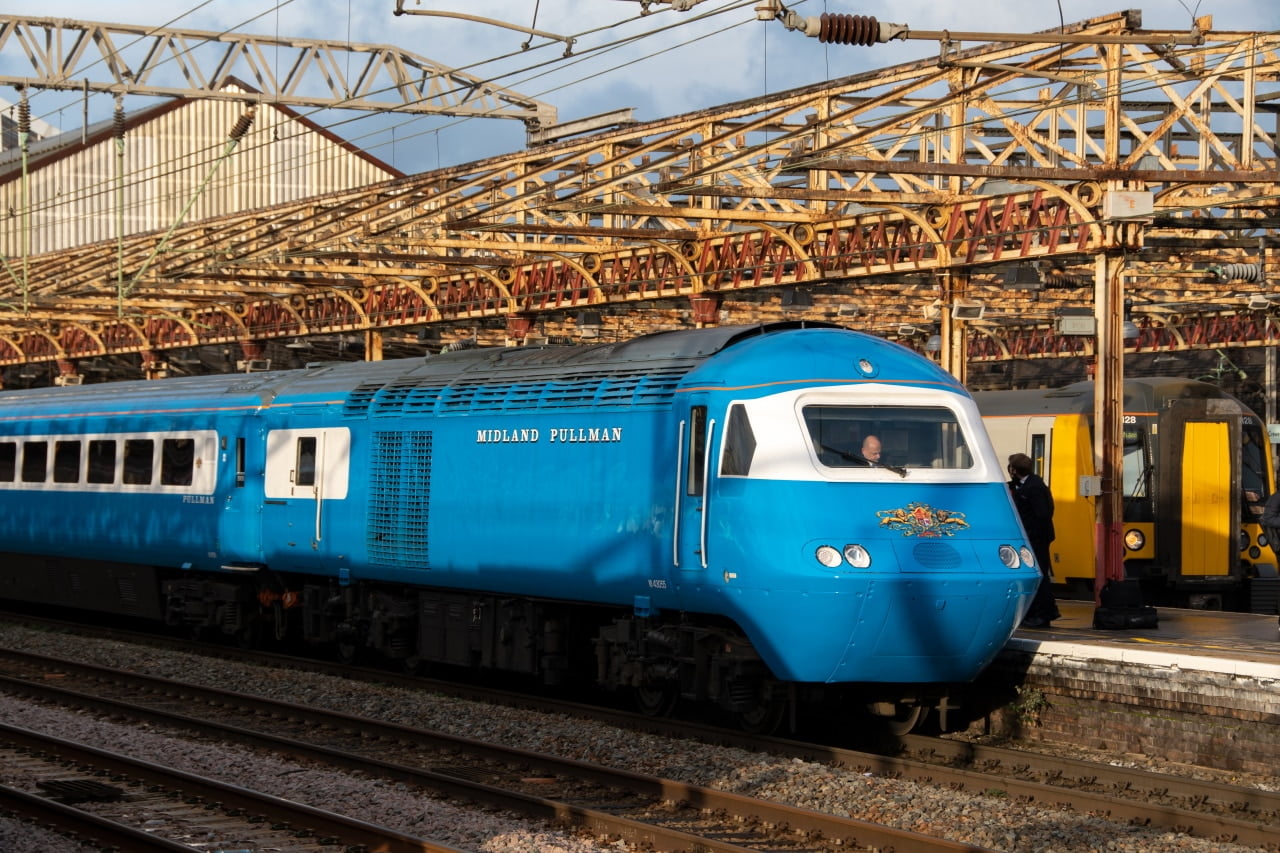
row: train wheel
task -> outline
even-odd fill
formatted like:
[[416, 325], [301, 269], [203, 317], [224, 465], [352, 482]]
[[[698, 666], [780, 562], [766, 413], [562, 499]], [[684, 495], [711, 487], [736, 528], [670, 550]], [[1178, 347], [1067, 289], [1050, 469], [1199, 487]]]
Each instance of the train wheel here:
[[353, 639], [348, 640], [347, 639], [336, 641], [335, 648], [336, 655], [339, 662], [345, 665], [353, 665], [357, 663], [359, 659], [360, 645]]
[[733, 718], [735, 726], [750, 734], [764, 735], [771, 734], [779, 728], [785, 716], [787, 704], [783, 699], [774, 697], [764, 698], [752, 709], [733, 713]]
[[257, 648], [261, 645], [261, 637], [260, 624], [255, 620], [251, 620], [239, 628], [232, 636], [235, 645], [240, 648], [246, 650]]
[[403, 658], [402, 666], [405, 674], [411, 676], [425, 676], [430, 672], [432, 665], [430, 661], [414, 656]]
[[659, 684], [635, 688], [634, 693], [636, 704], [640, 712], [646, 716], [663, 717], [670, 715], [674, 709], [679, 697], [678, 691], [671, 684]]
[[[895, 736], [904, 736], [908, 734], [920, 725], [927, 715], [927, 708], [919, 704], [908, 702], [898, 702], [893, 704], [892, 713], [885, 714], [882, 707], [873, 706], [869, 709], [883, 721], [889, 732]], [[876, 704], [882, 706], [882, 702]]]

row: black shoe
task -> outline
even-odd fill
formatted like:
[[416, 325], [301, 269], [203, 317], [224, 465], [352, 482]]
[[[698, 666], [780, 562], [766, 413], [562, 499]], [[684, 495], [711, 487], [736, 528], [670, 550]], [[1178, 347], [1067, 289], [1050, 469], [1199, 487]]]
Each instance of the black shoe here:
[[1049, 627], [1050, 621], [1039, 617], [1028, 617], [1021, 622], [1020, 627], [1024, 628], [1033, 629], [1045, 628]]

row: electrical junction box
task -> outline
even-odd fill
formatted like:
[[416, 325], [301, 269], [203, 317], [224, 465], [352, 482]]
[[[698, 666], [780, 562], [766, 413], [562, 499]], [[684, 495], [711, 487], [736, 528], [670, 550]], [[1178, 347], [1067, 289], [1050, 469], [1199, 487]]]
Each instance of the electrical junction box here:
[[1154, 210], [1154, 193], [1142, 191], [1109, 191], [1103, 194], [1103, 217], [1107, 219], [1137, 217], [1150, 217]]
[[1092, 316], [1074, 315], [1056, 317], [1057, 332], [1063, 335], [1096, 335], [1096, 318]]
[[1096, 497], [1101, 495], [1101, 476], [1080, 475], [1079, 480], [1079, 493], [1081, 497]]

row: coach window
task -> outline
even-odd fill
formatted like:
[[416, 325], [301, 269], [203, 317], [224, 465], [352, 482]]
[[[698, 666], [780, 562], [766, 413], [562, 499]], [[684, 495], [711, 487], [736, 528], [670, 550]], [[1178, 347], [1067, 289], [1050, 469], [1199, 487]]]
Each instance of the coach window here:
[[245, 438], [237, 437], [235, 447], [235, 485], [239, 488], [245, 486], [246, 476], [246, 464], [245, 453], [246, 451]]
[[23, 482], [45, 482], [47, 474], [48, 448], [48, 443], [44, 441], [28, 441], [23, 444], [22, 478]]
[[89, 441], [88, 449], [87, 482], [93, 484], [112, 484], [115, 480], [116, 458], [117, 453], [115, 440], [103, 440], [99, 439]]
[[81, 442], [77, 440], [60, 440], [55, 443], [55, 449], [53, 477], [55, 483], [79, 483], [80, 475]]
[[7, 482], [13, 482], [16, 472], [16, 448], [17, 446], [15, 442], [0, 442], [0, 481]]
[[316, 482], [316, 455], [317, 439], [313, 436], [306, 436], [297, 438], [297, 450], [295, 472], [295, 486], [314, 486]]
[[190, 486], [193, 480], [194, 456], [194, 440], [190, 438], [178, 438], [162, 440], [161, 467], [161, 485]]
[[756, 440], [744, 406], [736, 403], [730, 409], [724, 441], [725, 446], [721, 468], [721, 475], [734, 476], [748, 476], [756, 447]]
[[130, 485], [148, 485], [152, 482], [153, 476], [154, 442], [149, 439], [129, 439], [124, 442], [124, 452], [123, 483]]

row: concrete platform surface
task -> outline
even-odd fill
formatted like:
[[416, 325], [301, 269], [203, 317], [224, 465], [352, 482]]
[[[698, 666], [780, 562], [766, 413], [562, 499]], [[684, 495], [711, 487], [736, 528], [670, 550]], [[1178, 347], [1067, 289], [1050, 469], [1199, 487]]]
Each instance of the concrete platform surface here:
[[1150, 666], [1201, 670], [1280, 681], [1280, 628], [1276, 616], [1167, 608], [1158, 608], [1158, 627], [1145, 629], [1095, 630], [1092, 625], [1094, 606], [1092, 602], [1058, 600], [1058, 606], [1063, 616], [1046, 629], [1018, 629], [1008, 647], [1040, 654], [1119, 661]]

